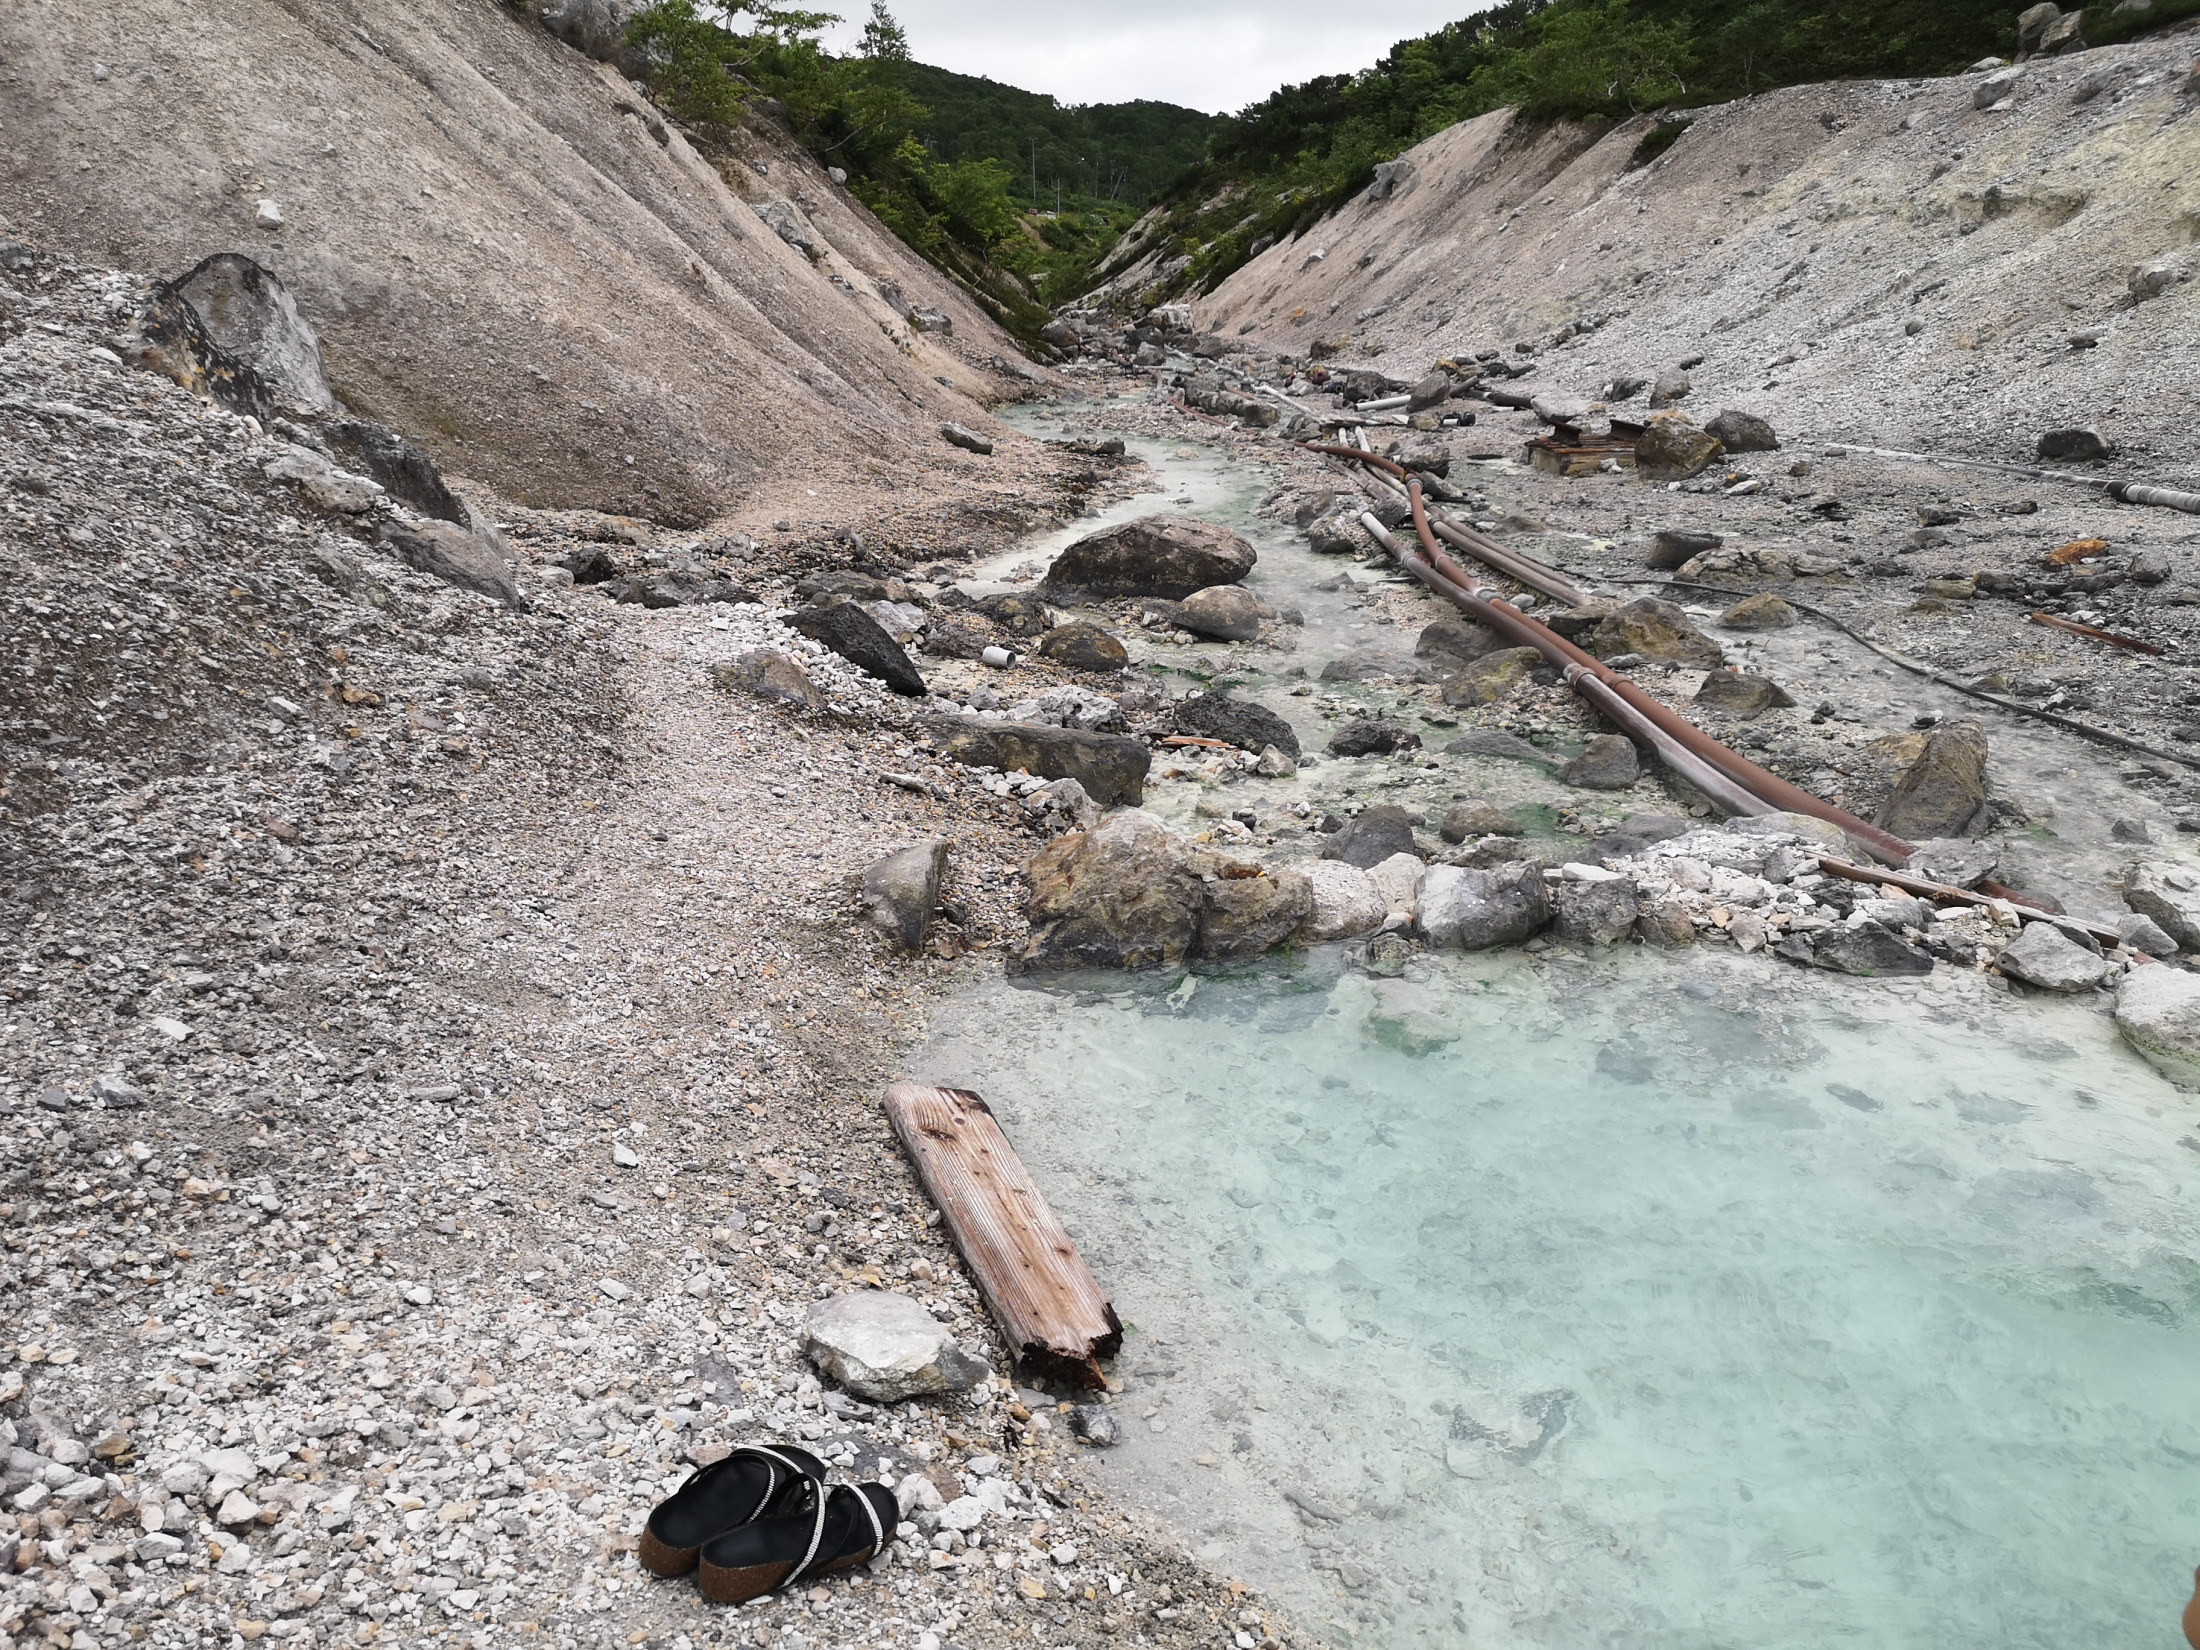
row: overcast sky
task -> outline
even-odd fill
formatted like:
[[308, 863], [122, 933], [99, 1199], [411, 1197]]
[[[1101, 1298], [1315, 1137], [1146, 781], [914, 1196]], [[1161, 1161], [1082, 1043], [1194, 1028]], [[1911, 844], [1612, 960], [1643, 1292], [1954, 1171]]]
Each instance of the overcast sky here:
[[[1483, 7], [1477, 0], [1342, 0], [1046, 0], [888, 0], [918, 60], [1053, 95], [1066, 103], [1114, 102], [1146, 97], [1215, 112], [1235, 112], [1284, 84], [1369, 66], [1399, 40], [1421, 35]], [[869, 13], [869, 0], [831, 0], [847, 21], [827, 36], [834, 48], [850, 47]]]

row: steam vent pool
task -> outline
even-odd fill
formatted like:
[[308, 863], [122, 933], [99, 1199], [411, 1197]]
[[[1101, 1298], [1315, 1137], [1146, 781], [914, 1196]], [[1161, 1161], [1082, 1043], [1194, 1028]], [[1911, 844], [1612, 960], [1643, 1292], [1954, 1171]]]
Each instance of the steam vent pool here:
[[942, 1010], [918, 1075], [985, 1094], [1129, 1322], [1116, 1409], [1127, 1439], [1103, 1464], [1118, 1496], [1165, 1511], [1202, 1560], [1255, 1586], [1304, 1626], [1342, 1645], [1931, 1650], [2170, 1644], [2200, 1551], [2200, 1147], [2194, 1105], [2127, 1050], [2094, 1004], [2015, 998], [1979, 975], [1857, 981], [1734, 957], [1551, 953], [1421, 959], [1401, 978], [1372, 978], [1325, 951], [1256, 973], [983, 983]]

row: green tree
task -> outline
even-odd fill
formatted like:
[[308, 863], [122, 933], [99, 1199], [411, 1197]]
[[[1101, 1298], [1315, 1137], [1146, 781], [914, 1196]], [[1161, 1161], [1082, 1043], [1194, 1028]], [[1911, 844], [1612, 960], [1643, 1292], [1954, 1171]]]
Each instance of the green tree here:
[[905, 31], [888, 9], [883, 0], [872, 0], [871, 14], [857, 47], [862, 58], [875, 62], [907, 63], [910, 59], [910, 51]]
[[[748, 74], [766, 53], [811, 42], [819, 31], [840, 19], [833, 14], [781, 8], [751, 0], [656, 0], [635, 13], [626, 28], [626, 42], [643, 57], [654, 96], [666, 108], [685, 121], [733, 124], [742, 110]], [[750, 23], [746, 30], [737, 26], [744, 18]]]

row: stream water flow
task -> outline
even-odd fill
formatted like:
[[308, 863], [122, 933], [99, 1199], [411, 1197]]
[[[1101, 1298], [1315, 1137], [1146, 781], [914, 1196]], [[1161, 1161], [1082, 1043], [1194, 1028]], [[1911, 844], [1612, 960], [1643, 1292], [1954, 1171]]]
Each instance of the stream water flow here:
[[[1167, 1514], [1201, 1559], [1256, 1586], [1338, 1644], [1392, 1647], [1508, 1643], [1562, 1650], [1814, 1650], [1844, 1642], [1890, 1650], [2168, 1643], [2200, 1549], [2200, 1147], [2191, 1104], [2121, 1044], [2101, 1002], [2012, 996], [2002, 981], [1943, 967], [1924, 980], [1855, 980], [1709, 950], [1419, 956], [1399, 979], [1369, 978], [1332, 949], [1226, 973], [978, 982], [942, 1009], [910, 1075], [985, 1095], [1127, 1319], [1116, 1406], [1126, 1442], [1100, 1460], [1119, 1495]], [[1260, 482], [1222, 457], [1133, 439], [1163, 487], [980, 574], [1006, 580], [1098, 524], [1171, 507], [1237, 527], [1262, 550], [1254, 587], [1307, 620], [1285, 659], [1132, 640], [1146, 660], [1183, 677], [1232, 682], [1293, 719], [1313, 752], [1325, 731], [1290, 675], [1362, 643], [1357, 588], [1381, 573], [1323, 561], [1253, 510]], [[1505, 765], [1315, 762], [1269, 796], [1434, 803], [1462, 786], [1507, 802]], [[2112, 803], [2112, 763], [2076, 741], [2042, 734], [2012, 771]], [[1148, 806], [1182, 824], [1199, 785], [1156, 785]], [[2052, 848], [2090, 865], [2106, 823]], [[1316, 847], [1280, 831], [1275, 858]]]

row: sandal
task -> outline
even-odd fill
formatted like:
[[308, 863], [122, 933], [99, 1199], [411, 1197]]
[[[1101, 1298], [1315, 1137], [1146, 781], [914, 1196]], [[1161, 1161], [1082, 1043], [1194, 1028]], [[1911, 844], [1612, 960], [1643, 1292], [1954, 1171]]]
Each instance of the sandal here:
[[894, 1492], [883, 1483], [827, 1486], [813, 1483], [790, 1487], [770, 1515], [719, 1535], [704, 1547], [696, 1576], [703, 1595], [718, 1603], [741, 1604], [799, 1580], [846, 1571], [882, 1551], [901, 1517]]
[[639, 1543], [639, 1560], [653, 1575], [669, 1578], [684, 1575], [695, 1569], [701, 1549], [711, 1538], [758, 1519], [790, 1486], [823, 1480], [825, 1465], [809, 1452], [793, 1447], [742, 1446], [720, 1460], [697, 1469], [676, 1492], [653, 1508]]

